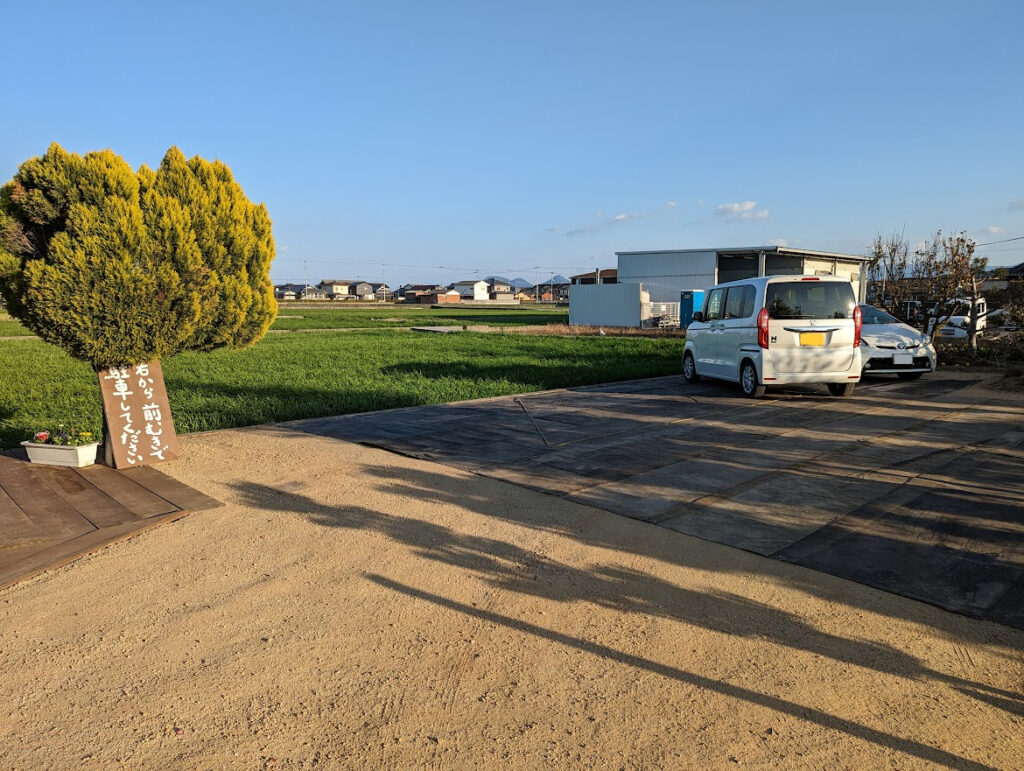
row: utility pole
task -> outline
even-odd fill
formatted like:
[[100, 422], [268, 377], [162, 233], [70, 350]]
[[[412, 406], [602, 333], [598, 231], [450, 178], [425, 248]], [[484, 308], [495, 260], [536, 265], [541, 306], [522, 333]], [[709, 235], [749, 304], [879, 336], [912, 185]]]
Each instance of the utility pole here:
[[439, 277], [439, 286], [443, 288], [445, 286], [443, 280], [443, 275], [444, 267], [443, 265], [438, 267], [440, 272]]
[[535, 303], [539, 303], [539, 267], [535, 265]]

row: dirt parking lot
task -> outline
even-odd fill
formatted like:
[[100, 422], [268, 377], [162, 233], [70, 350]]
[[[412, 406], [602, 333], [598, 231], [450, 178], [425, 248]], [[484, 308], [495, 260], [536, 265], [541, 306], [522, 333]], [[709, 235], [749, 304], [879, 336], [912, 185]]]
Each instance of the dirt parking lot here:
[[[0, 768], [69, 768], [731, 768], [738, 765], [825, 768], [1017, 768], [1024, 753], [1024, 632], [664, 527], [681, 513], [658, 508], [661, 526], [612, 513], [583, 501], [584, 485], [558, 496], [473, 471], [284, 427], [261, 427], [185, 437], [183, 458], [161, 468], [227, 504], [166, 525], [0, 592], [0, 660], [5, 698], [0, 701]], [[651, 426], [680, 419], [679, 404], [722, 409], [694, 434], [705, 437], [738, 409], [765, 416], [762, 441], [800, 427], [778, 401], [738, 407], [728, 391], [680, 392], [669, 378], [663, 390], [645, 394], [632, 384], [578, 394], [603, 404], [611, 423], [619, 398], [652, 404]], [[911, 390], [877, 404], [896, 413], [941, 398]], [[546, 433], [548, 443], [569, 442], [580, 428], [538, 414], [526, 397], [534, 421], [565, 433]], [[846, 405], [805, 395], [781, 398], [821, 417]], [[478, 425], [480, 448], [504, 436], [487, 422]], [[958, 404], [970, 401], [955, 382], [942, 398]]]
[[881, 378], [865, 381], [852, 398], [836, 399], [822, 389], [777, 390], [758, 402], [741, 398], [736, 388], [716, 383], [689, 385], [674, 377], [296, 423], [294, 428], [432, 460], [703, 538], [809, 567], [971, 615], [1024, 628], [1024, 401], [1021, 394], [990, 388], [977, 376], [939, 373], [913, 383]]

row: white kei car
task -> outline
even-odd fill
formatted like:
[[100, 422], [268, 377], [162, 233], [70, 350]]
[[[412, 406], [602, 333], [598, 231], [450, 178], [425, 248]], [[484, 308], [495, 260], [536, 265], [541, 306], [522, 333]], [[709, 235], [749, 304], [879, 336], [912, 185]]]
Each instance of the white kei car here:
[[860, 347], [861, 315], [850, 280], [842, 276], [783, 275], [750, 278], [716, 285], [707, 290], [702, 310], [693, 313], [693, 320], [688, 327], [682, 363], [683, 376], [687, 382], [695, 382], [702, 377], [738, 382], [746, 395], [753, 398], [761, 397], [767, 386], [814, 383], [823, 383], [834, 396], [849, 396], [861, 378], [862, 368]]
[[860, 304], [862, 324], [860, 344], [864, 375], [885, 374], [895, 374], [902, 379], [915, 379], [936, 369], [936, 354], [933, 344], [928, 336], [884, 311], [871, 305]]

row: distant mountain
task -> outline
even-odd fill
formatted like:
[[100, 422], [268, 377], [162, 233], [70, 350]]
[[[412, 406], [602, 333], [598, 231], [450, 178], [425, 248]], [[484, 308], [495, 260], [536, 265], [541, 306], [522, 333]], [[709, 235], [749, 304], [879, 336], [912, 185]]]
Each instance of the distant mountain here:
[[525, 279], [521, 278], [517, 278], [509, 280], [502, 276], [486, 276], [483, 280], [490, 282], [496, 280], [502, 282], [508, 283], [515, 288], [525, 288], [533, 286], [533, 284]]
[[[521, 289], [529, 288], [534, 286], [533, 282], [521, 277], [509, 280], [501, 276], [489, 276], [482, 279], [489, 282], [493, 280], [497, 280], [511, 284], [514, 288]], [[556, 284], [565, 284], [570, 283], [569, 280], [560, 275], [555, 275], [549, 279], [545, 279], [541, 283], [543, 286], [551, 283]]]

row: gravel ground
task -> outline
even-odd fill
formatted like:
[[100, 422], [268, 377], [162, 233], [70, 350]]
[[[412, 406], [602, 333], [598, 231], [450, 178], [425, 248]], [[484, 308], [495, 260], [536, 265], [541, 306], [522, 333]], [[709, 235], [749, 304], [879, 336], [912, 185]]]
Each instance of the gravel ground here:
[[267, 427], [183, 436], [184, 458], [161, 469], [229, 504], [167, 525], [0, 592], [1, 768], [278, 768], [547, 767], [658, 768], [786, 765], [813, 768], [1019, 768], [1024, 754], [1024, 633], [959, 616], [849, 582], [448, 468], [322, 437]]

